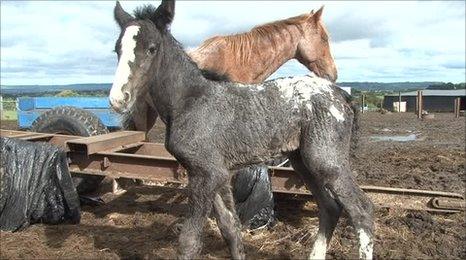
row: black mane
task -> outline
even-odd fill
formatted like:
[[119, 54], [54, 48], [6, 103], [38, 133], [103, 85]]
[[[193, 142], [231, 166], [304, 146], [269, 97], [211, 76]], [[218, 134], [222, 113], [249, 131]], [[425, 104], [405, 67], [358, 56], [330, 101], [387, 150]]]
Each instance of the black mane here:
[[223, 82], [227, 82], [231, 81], [227, 74], [220, 74], [214, 71], [204, 69], [200, 69], [201, 73], [204, 77], [205, 78], [212, 81]]
[[[154, 6], [150, 4], [146, 4], [138, 7], [134, 10], [133, 14], [137, 20], [152, 20], [155, 18], [157, 11], [156, 13], [157, 8]], [[218, 72], [202, 69], [200, 69], [201, 73], [203, 77], [211, 81], [224, 82], [230, 81], [228, 75], [222, 74], [216, 73]], [[175, 39], [174, 40], [179, 44], [177, 45], [182, 45]], [[191, 62], [195, 63], [191, 59]]]
[[133, 13], [136, 19], [141, 20], [149, 19], [150, 21], [155, 16], [157, 8], [154, 6], [150, 4], [145, 4], [145, 5], [137, 7], [134, 11]]

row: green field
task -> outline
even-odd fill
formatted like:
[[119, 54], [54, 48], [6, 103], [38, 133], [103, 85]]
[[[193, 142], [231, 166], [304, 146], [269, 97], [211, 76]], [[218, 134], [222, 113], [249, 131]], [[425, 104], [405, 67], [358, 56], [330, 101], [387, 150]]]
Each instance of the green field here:
[[1, 114], [1, 120], [17, 120], [17, 114], [16, 110], [3, 110], [3, 112]]

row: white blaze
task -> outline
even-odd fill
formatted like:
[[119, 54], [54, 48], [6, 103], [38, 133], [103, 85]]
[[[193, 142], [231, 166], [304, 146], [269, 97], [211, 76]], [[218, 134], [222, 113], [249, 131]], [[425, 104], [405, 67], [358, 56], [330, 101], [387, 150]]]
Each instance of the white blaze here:
[[124, 97], [122, 90], [122, 88], [128, 81], [131, 74], [130, 62], [134, 62], [135, 58], [135, 53], [136, 41], [134, 38], [138, 34], [140, 27], [135, 25], [127, 27], [121, 40], [121, 56], [117, 68], [115, 76], [112, 87], [110, 93], [110, 99], [116, 101], [123, 101]]

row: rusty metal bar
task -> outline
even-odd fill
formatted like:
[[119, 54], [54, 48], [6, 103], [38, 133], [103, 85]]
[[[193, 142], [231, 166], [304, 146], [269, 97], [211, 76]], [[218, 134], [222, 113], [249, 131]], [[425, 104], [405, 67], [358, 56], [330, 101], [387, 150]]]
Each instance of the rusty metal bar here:
[[125, 177], [124, 178], [142, 179], [163, 182], [187, 183], [186, 175], [184, 170], [178, 162], [169, 158], [141, 155], [114, 153], [93, 154], [88, 156], [84, 154], [73, 153], [69, 155], [71, 160], [70, 167], [70, 171], [87, 174], [103, 175], [115, 178]]
[[[103, 175], [115, 178], [126, 178], [150, 180], [164, 183], [169, 182], [187, 184], [187, 175], [185, 169], [165, 149], [163, 144], [140, 142], [144, 134], [136, 132], [122, 132], [121, 134], [113, 133], [96, 137], [85, 138], [65, 135], [55, 135], [46, 138], [49, 142], [66, 148], [70, 143], [75, 145], [71, 145], [68, 155], [70, 159], [69, 167], [71, 172], [84, 174]], [[373, 186], [360, 186], [378, 207], [393, 207], [417, 210], [425, 210], [435, 212], [458, 212], [465, 209], [463, 195], [455, 193]], [[306, 188], [300, 177], [291, 168], [281, 167], [269, 167], [273, 191], [277, 193], [293, 194], [307, 198], [312, 195]], [[26, 136], [26, 132], [1, 130], [0, 134], [4, 136], [17, 137], [34, 136], [34, 132]], [[45, 140], [44, 139], [33, 139], [33, 141]], [[138, 140], [132, 144], [130, 140]]]
[[432, 206], [438, 209], [451, 209], [449, 210], [462, 209], [464, 212], [466, 209], [466, 204], [464, 200], [454, 200], [446, 198], [434, 197], [431, 201]]
[[[117, 153], [103, 152], [87, 156], [76, 154], [71, 159], [70, 170], [75, 172], [91, 174], [106, 175], [115, 178], [121, 177], [143, 179], [165, 183], [170, 182], [187, 184], [186, 172], [182, 166], [172, 157], [164, 157], [144, 155]], [[458, 212], [463, 209], [452, 207], [448, 208], [436, 207], [431, 203], [432, 199], [437, 198], [447, 199], [454, 204], [458, 204], [464, 201], [462, 195], [454, 193], [433, 191], [418, 190], [371, 186], [360, 186], [378, 207], [392, 207], [415, 210], [425, 210], [435, 212]], [[269, 170], [271, 177], [273, 192], [280, 193], [293, 194], [308, 197], [312, 194], [307, 190], [299, 176], [290, 168], [274, 167], [270, 167]]]
[[84, 151], [88, 155], [93, 154], [98, 152], [112, 149], [115, 150], [120, 149], [124, 149], [128, 145], [145, 140], [145, 132], [127, 131], [120, 131], [107, 134], [76, 139], [70, 140], [66, 142], [68, 147], [72, 151]]

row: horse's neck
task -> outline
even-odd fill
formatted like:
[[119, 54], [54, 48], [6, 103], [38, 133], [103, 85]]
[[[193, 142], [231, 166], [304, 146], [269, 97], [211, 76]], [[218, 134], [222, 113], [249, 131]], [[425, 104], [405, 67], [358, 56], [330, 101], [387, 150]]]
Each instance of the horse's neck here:
[[176, 116], [176, 113], [181, 112], [185, 102], [193, 92], [193, 88], [209, 85], [207, 80], [202, 75], [198, 68], [190, 61], [188, 56], [184, 52], [181, 47], [174, 45], [174, 40], [170, 39], [166, 39], [164, 43], [165, 52], [155, 74], [154, 81], [152, 84], [152, 90], [151, 94], [153, 102], [157, 111], [164, 122], [168, 122], [172, 118]]
[[297, 40], [294, 39], [297, 37], [292, 37], [288, 34], [285, 34], [286, 36], [280, 39], [276, 39], [276, 45], [274, 46], [269, 43], [262, 41], [255, 46], [255, 50], [250, 57], [246, 63], [246, 69], [252, 71], [251, 76], [254, 81], [252, 83], [259, 83], [265, 80], [277, 70], [285, 63], [295, 57], [296, 50], [297, 46]]
[[[246, 59], [241, 59], [240, 54], [232, 48], [232, 45], [227, 43], [228, 40], [225, 39], [217, 44], [212, 44], [207, 47], [198, 48], [190, 52], [189, 54], [200, 68], [219, 72], [228, 76], [231, 80], [246, 83], [258, 83], [263, 81], [276, 71], [282, 65], [295, 57], [296, 49], [301, 35], [296, 27], [291, 26], [282, 30], [286, 30], [280, 34], [272, 35], [263, 35], [259, 38], [254, 40], [249, 40], [252, 38], [245, 37], [249, 42], [241, 41], [239, 48], [247, 52]], [[272, 37], [273, 37], [274, 44], [272, 44]]]

